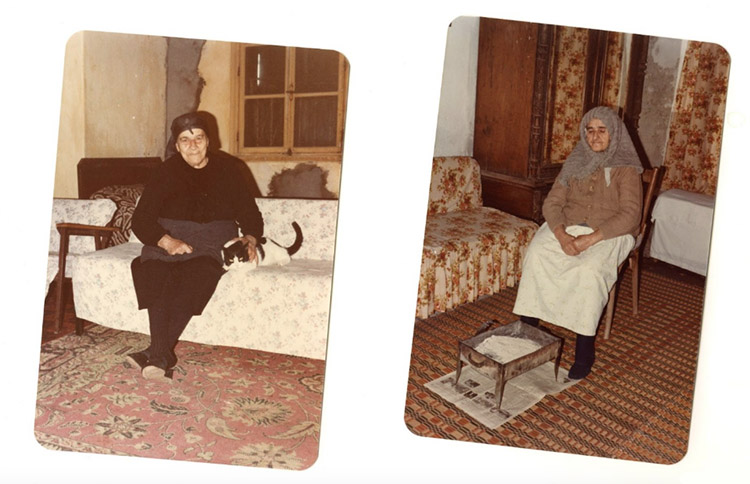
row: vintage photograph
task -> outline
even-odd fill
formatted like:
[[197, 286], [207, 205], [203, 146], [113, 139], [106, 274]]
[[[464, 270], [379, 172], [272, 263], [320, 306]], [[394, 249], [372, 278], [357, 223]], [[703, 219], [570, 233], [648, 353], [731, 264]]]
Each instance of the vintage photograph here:
[[451, 23], [448, 32], [420, 273], [405, 414], [407, 429], [419, 436], [663, 464], [679, 463], [688, 450], [696, 373], [730, 62], [728, 53], [719, 45], [699, 41], [489, 18], [459, 17]]
[[34, 432], [42, 447], [58, 450], [297, 470], [312, 466], [318, 453], [348, 86], [349, 63], [343, 54], [332, 50], [88, 31], [74, 33], [66, 47], [57, 159], [52, 199], [47, 279]]

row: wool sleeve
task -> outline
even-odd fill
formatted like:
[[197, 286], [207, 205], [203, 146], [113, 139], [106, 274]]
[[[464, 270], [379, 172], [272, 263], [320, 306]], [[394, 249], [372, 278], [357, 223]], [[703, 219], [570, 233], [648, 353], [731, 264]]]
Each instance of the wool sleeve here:
[[264, 223], [262, 214], [259, 209], [250, 189], [244, 178], [235, 166], [232, 166], [231, 175], [229, 182], [232, 189], [232, 202], [236, 208], [237, 212], [237, 216], [236, 220], [240, 227], [243, 236], [250, 235], [258, 239], [262, 238], [264, 231]]
[[554, 230], [557, 226], [562, 225], [567, 226], [567, 221], [563, 211], [567, 203], [568, 187], [563, 185], [559, 181], [555, 181], [549, 193], [543, 202], [542, 213], [549, 227]]
[[132, 219], [132, 230], [141, 242], [147, 245], [151, 245], [155, 246], [158, 242], [167, 232], [158, 222], [160, 208], [162, 206], [166, 191], [167, 181], [163, 164], [146, 184], [133, 214]]

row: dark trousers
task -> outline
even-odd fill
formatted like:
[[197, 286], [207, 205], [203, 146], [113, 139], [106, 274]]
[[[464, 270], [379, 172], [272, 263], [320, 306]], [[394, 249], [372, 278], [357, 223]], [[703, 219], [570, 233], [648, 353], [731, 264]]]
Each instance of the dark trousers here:
[[192, 317], [192, 311], [185, 307], [175, 303], [174, 299], [164, 299], [159, 301], [152, 306], [148, 310], [151, 341], [148, 350], [149, 362], [165, 369], [174, 366], [177, 360], [174, 350], [181, 335]]
[[151, 343], [147, 351], [150, 362], [165, 369], [174, 366], [177, 360], [174, 349], [180, 337], [193, 315], [200, 314], [215, 290], [217, 283], [223, 272], [221, 265], [210, 257], [198, 257], [187, 261], [175, 262], [151, 261], [142, 262], [138, 259], [134, 260], [132, 265], [135, 289], [140, 308], [148, 309]]

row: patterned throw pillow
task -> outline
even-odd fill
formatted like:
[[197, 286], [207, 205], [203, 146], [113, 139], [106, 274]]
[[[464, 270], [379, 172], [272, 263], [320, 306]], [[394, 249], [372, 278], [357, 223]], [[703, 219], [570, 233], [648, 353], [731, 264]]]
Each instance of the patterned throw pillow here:
[[117, 207], [110, 224], [120, 229], [119, 231], [114, 233], [109, 242], [108, 246], [118, 245], [127, 242], [130, 236], [131, 230], [131, 223], [134, 210], [138, 200], [143, 192], [144, 185], [140, 184], [133, 185], [117, 185], [104, 187], [91, 195], [90, 199], [98, 199], [107, 198], [114, 201]]

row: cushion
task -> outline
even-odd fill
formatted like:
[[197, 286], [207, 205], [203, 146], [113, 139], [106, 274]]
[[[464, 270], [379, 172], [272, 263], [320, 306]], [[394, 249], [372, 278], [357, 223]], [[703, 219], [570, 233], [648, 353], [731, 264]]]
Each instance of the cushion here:
[[137, 203], [143, 191], [144, 186], [141, 184], [123, 185], [109, 186], [101, 189], [93, 193], [90, 198], [93, 199], [109, 199], [116, 203], [116, 209], [112, 219], [112, 226], [120, 229], [120, 231], [113, 234], [108, 243], [108, 247], [121, 244], [128, 241], [131, 233], [131, 223], [134, 210]]

